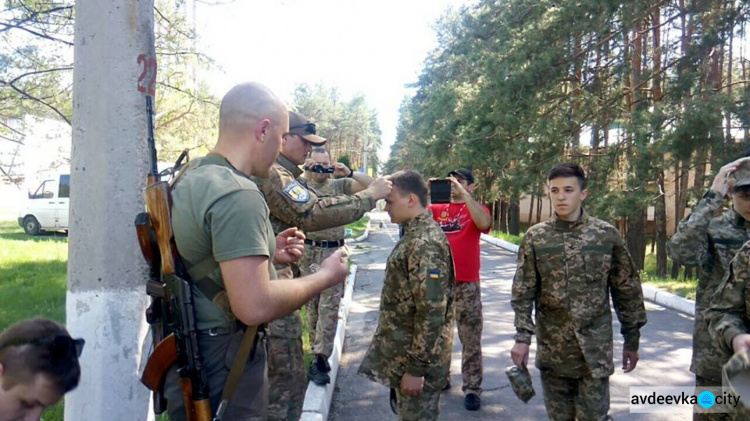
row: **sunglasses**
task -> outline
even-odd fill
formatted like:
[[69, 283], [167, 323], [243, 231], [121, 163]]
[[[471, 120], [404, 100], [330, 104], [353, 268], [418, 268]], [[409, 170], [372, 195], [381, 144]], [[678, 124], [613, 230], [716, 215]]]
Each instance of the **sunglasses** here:
[[303, 129], [305, 134], [309, 134], [316, 135], [316, 127], [315, 123], [308, 122], [308, 123], [297, 125], [290, 127], [290, 132], [295, 129], [299, 129], [301, 128]]
[[85, 344], [85, 340], [81, 338], [74, 339], [69, 336], [63, 335], [54, 335], [28, 340], [13, 341], [5, 344], [0, 345], [0, 350], [5, 348], [28, 345], [31, 345], [47, 349], [49, 351], [53, 361], [61, 361], [73, 358], [80, 358]]

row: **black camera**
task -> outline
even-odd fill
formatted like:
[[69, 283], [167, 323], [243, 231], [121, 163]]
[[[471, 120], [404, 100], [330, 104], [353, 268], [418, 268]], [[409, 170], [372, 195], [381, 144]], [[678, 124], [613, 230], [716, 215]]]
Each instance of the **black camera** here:
[[439, 204], [440, 203], [451, 203], [451, 181], [446, 179], [438, 179], [430, 181], [430, 187], [431, 203]]
[[311, 172], [318, 173], [325, 173], [330, 174], [334, 173], [334, 166], [332, 165], [324, 165], [317, 163], [311, 166], [305, 166], [304, 169]]

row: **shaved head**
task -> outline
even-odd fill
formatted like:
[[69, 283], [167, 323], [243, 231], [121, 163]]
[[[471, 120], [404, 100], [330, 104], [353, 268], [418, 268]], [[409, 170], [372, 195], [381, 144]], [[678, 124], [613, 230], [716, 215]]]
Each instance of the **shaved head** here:
[[235, 168], [249, 176], [267, 177], [271, 167], [276, 160], [281, 149], [283, 137], [289, 130], [289, 121], [288, 112], [285, 105], [273, 92], [263, 85], [252, 81], [234, 86], [223, 98], [220, 107], [219, 135], [217, 143], [212, 153], [225, 157]]
[[263, 119], [269, 119], [277, 123], [283, 114], [287, 113], [285, 105], [275, 94], [266, 87], [258, 83], [250, 82], [234, 86], [222, 99], [220, 110], [219, 135], [220, 142], [225, 135], [245, 130]]

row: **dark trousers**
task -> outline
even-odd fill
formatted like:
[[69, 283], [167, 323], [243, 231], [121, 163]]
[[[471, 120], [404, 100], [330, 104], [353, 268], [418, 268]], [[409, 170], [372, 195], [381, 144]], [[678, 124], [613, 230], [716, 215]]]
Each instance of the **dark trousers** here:
[[[266, 344], [265, 335], [261, 333], [261, 337], [258, 341], [245, 367], [243, 375], [224, 416], [225, 421], [265, 421], [268, 402], [268, 393], [266, 361]], [[228, 375], [243, 336], [245, 331], [239, 331], [233, 334], [215, 336], [199, 335], [199, 345], [202, 359], [208, 380], [212, 414], [217, 410]], [[165, 395], [168, 401], [168, 413], [171, 421], [186, 421], [185, 408], [176, 367], [172, 366], [169, 371], [165, 383]]]

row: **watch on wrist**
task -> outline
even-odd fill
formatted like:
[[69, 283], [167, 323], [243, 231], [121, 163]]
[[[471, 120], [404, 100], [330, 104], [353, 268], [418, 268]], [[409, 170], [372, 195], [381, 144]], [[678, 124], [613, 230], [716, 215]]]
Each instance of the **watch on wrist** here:
[[350, 174], [346, 177], [351, 177], [349, 178], [353, 177], [354, 172], [353, 169], [349, 168], [350, 170]]

